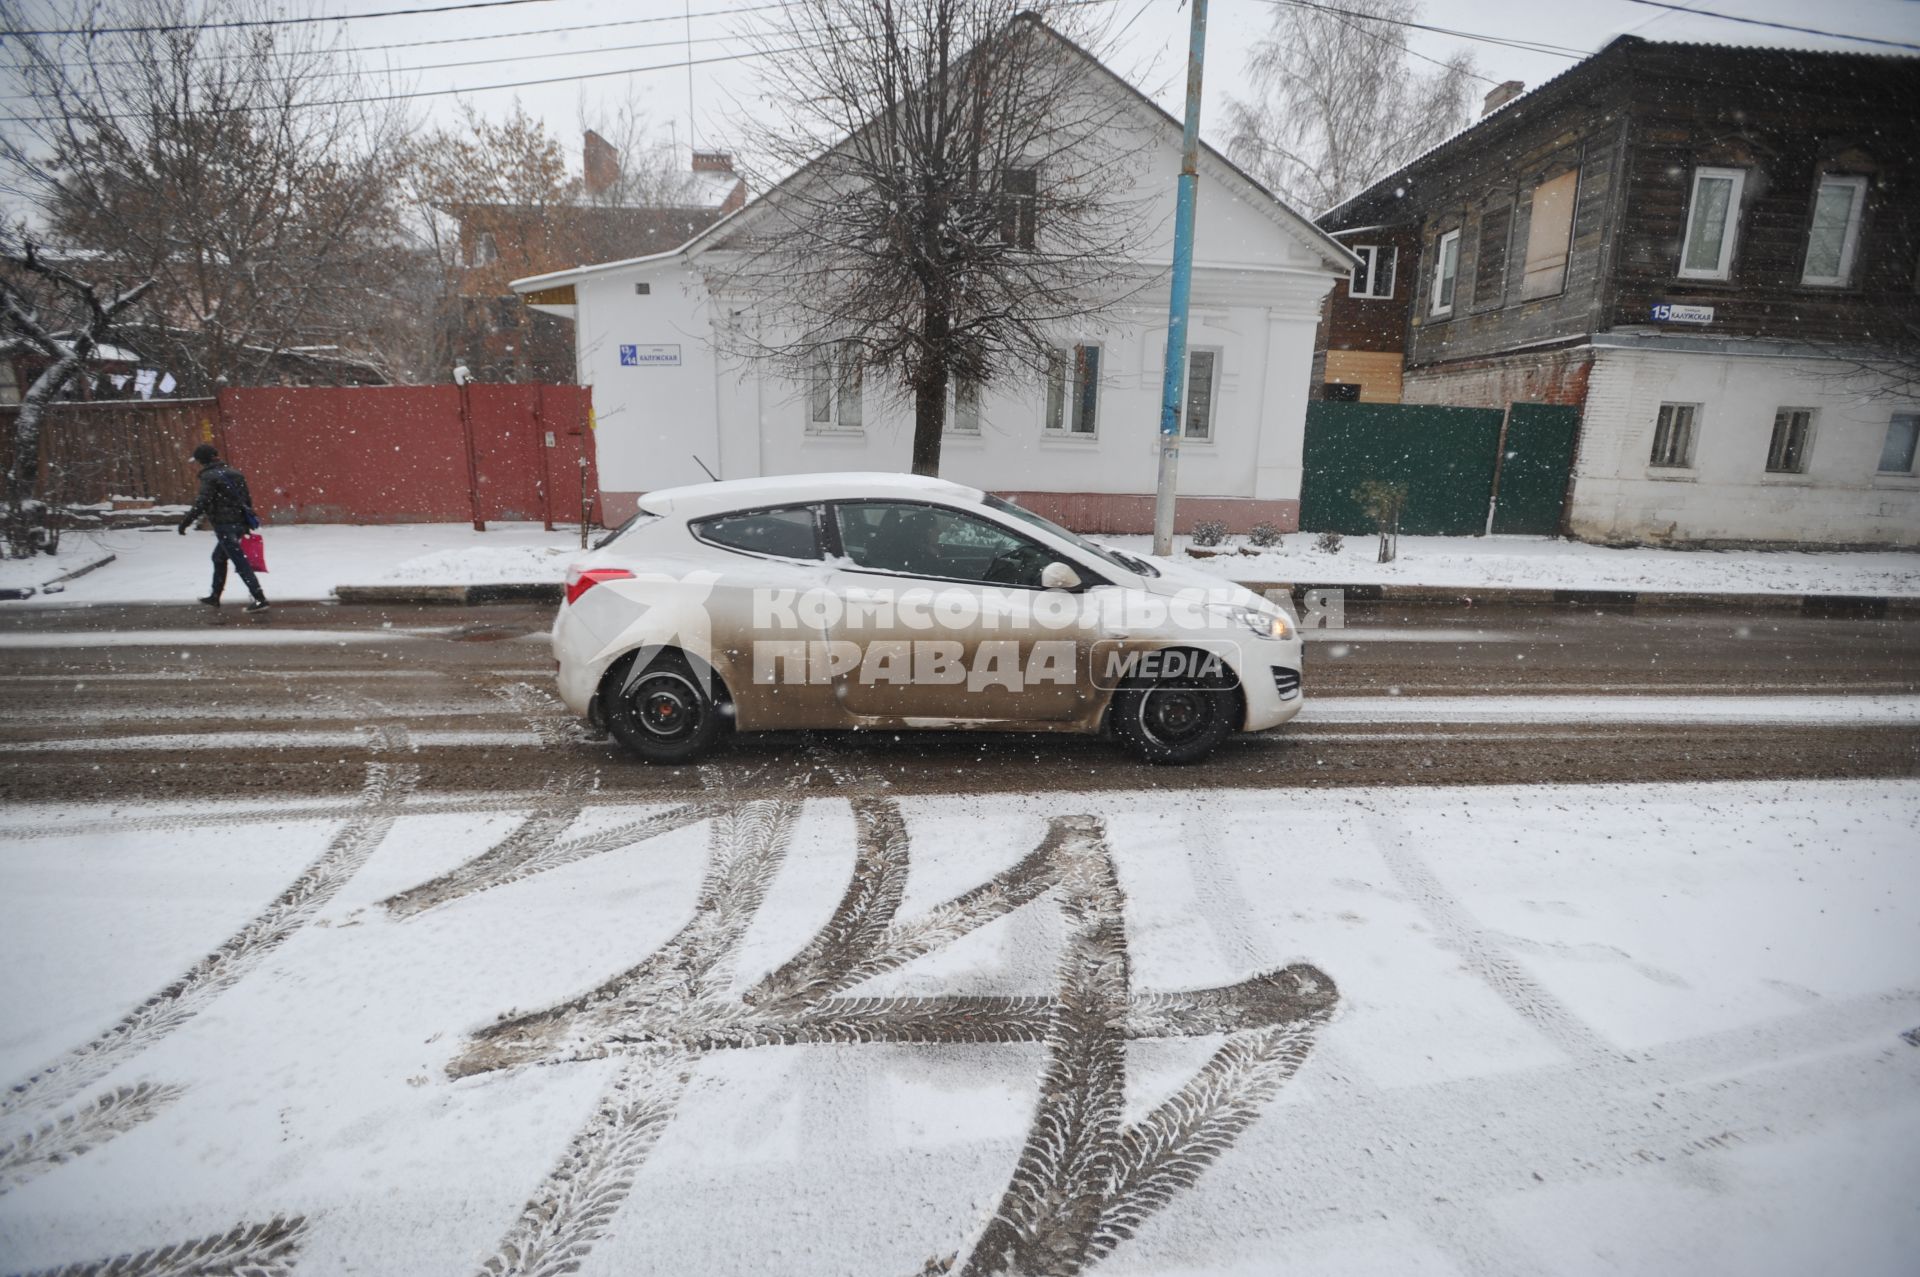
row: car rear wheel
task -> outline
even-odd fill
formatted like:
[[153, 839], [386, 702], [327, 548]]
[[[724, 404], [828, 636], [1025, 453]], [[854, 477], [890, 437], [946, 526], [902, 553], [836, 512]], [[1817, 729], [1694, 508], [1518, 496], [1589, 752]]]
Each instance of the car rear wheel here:
[[693, 761], [708, 750], [719, 731], [722, 715], [705, 679], [697, 675], [685, 658], [676, 652], [655, 653], [644, 667], [635, 670], [638, 653], [621, 659], [609, 671], [601, 685], [601, 710], [609, 730], [622, 745], [648, 762], [675, 764]]
[[1241, 709], [1238, 693], [1231, 685], [1189, 678], [1170, 678], [1117, 691], [1111, 713], [1111, 723], [1118, 736], [1146, 761], [1158, 764], [1186, 764], [1205, 758], [1239, 725]]

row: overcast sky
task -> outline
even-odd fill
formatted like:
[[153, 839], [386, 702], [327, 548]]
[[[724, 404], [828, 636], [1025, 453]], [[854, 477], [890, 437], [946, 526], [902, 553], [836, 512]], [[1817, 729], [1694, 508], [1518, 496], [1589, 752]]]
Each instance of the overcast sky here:
[[[355, 17], [373, 11], [426, 6], [436, 0], [285, 0], [283, 12], [342, 14], [336, 34], [370, 65], [400, 74], [400, 86], [425, 94], [458, 89], [484, 114], [502, 115], [517, 98], [567, 140], [576, 168], [581, 114], [631, 97], [684, 152], [691, 135], [704, 146], [726, 148], [740, 134], [739, 121], [754, 109], [760, 81], [741, 33], [767, 21], [770, 0], [530, 0], [498, 7], [421, 16]], [[1472, 52], [1484, 88], [1511, 78], [1536, 86], [1623, 32], [1652, 39], [1872, 50], [1873, 46], [1665, 11], [1630, 0], [1426, 0], [1425, 21], [1461, 32], [1559, 49], [1525, 48], [1429, 32], [1411, 32], [1415, 52], [1441, 59], [1463, 48]], [[1183, 0], [1108, 0], [1105, 9], [1116, 37], [1109, 64], [1177, 115], [1181, 109], [1189, 15]], [[1920, 42], [1920, 0], [1680, 0], [1689, 6], [1853, 34]], [[1245, 94], [1248, 51], [1273, 22], [1271, 0], [1211, 0], [1203, 132], [1213, 142], [1221, 138], [1228, 98]], [[452, 119], [455, 97], [425, 95], [410, 104], [423, 125]], [[144, 7], [136, 0], [120, 0], [109, 8], [138, 21]], [[484, 87], [533, 80], [556, 81], [513, 89]], [[28, 2], [29, 13], [55, 6]], [[551, 31], [590, 24], [595, 30]]]
[[[685, 147], [691, 129], [703, 145], [726, 146], [759, 88], [752, 58], [694, 67], [666, 67], [687, 61], [689, 33], [694, 59], [724, 57], [745, 50], [736, 33], [768, 16], [751, 12], [683, 19], [682, 14], [742, 9], [760, 0], [539, 0], [531, 3], [428, 17], [350, 18], [343, 26], [347, 41], [358, 47], [533, 31], [553, 27], [622, 21], [600, 29], [377, 50], [365, 55], [399, 69], [492, 58], [509, 60], [413, 72], [406, 79], [417, 90], [436, 90], [606, 72], [601, 78], [469, 94], [471, 102], [490, 115], [509, 109], [515, 96], [565, 136], [576, 133], [582, 105], [632, 96]], [[1663, 40], [1863, 49], [1868, 46], [1665, 11], [1624, 0], [1426, 0], [1425, 21], [1467, 32], [1591, 53], [1622, 32]], [[1181, 0], [1112, 0], [1113, 25], [1123, 30], [1112, 65], [1178, 115], [1181, 105], [1188, 12]], [[1848, 33], [1920, 42], [1920, 0], [1682, 0], [1691, 6]], [[1265, 0], [1212, 0], [1202, 132], [1215, 141], [1229, 95], [1244, 94], [1247, 51], [1272, 22], [1273, 6]], [[1535, 85], [1572, 65], [1576, 57], [1416, 31], [1414, 50], [1439, 58], [1466, 47], [1489, 82], [1516, 79]], [[430, 0], [324, 0], [314, 11], [350, 14], [423, 4]], [[415, 103], [425, 118], [445, 118], [450, 98], [426, 98]]]

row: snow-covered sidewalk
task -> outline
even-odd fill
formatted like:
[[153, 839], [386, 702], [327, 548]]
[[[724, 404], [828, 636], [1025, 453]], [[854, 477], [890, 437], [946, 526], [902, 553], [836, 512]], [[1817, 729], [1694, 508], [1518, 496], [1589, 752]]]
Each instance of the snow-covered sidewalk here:
[[[262, 529], [269, 571], [261, 582], [274, 601], [329, 599], [341, 585], [449, 585], [562, 582], [567, 562], [580, 553], [578, 527], [547, 533], [536, 523], [495, 523], [483, 534], [466, 524], [352, 525], [300, 525]], [[136, 603], [187, 602], [206, 591], [210, 577], [211, 534], [195, 531], [182, 538], [171, 527], [67, 534], [58, 558], [0, 562], [0, 586], [32, 585], [112, 555], [115, 561], [67, 585], [61, 592], [34, 597], [34, 603]], [[229, 597], [244, 598], [244, 588], [230, 580]]]
[[567, 1256], [587, 1272], [863, 1274], [1038, 1270], [1132, 1273], [1618, 1272], [1906, 1274], [1920, 1248], [1920, 988], [1919, 782], [1182, 793], [890, 798], [877, 794], [583, 807], [585, 788], [411, 805], [407, 767], [370, 760], [365, 792], [294, 814], [273, 804], [17, 808], [0, 817], [0, 1244], [9, 1269], [42, 1269], [190, 1241], [259, 1272], [507, 1273]]
[[[1312, 533], [1290, 533], [1280, 546], [1244, 554], [1245, 537], [1234, 537], [1212, 557], [1190, 559], [1197, 567], [1242, 581], [1342, 585], [1388, 585], [1477, 589], [1613, 590], [1658, 593], [1772, 594], [1920, 597], [1920, 551], [1793, 551], [1618, 548], [1536, 537], [1459, 537], [1401, 536], [1395, 563], [1377, 564], [1377, 537], [1350, 536], [1336, 555], [1318, 550]], [[1097, 538], [1138, 554], [1151, 551], [1151, 537], [1115, 536]], [[1184, 557], [1191, 538], [1177, 538], [1176, 553]]]
[[[1373, 537], [1353, 537], [1337, 556], [1319, 552], [1309, 534], [1294, 533], [1280, 547], [1252, 555], [1239, 553], [1240, 538], [1215, 557], [1186, 559], [1203, 570], [1244, 582], [1345, 585], [1379, 584], [1474, 589], [1519, 588], [1725, 594], [1836, 595], [1920, 598], [1920, 552], [1712, 551], [1617, 549], [1538, 538], [1403, 537], [1397, 563], [1377, 565]], [[381, 526], [309, 525], [265, 529], [270, 597], [287, 601], [330, 598], [339, 586], [435, 587], [477, 585], [559, 584], [579, 547], [578, 529], [544, 532], [536, 524], [495, 524], [482, 534], [461, 523]], [[116, 560], [35, 602], [114, 603], [182, 602], [205, 591], [212, 537], [200, 532], [181, 539], [169, 528], [69, 534], [58, 560], [0, 561], [0, 587], [37, 584], [110, 555]], [[1097, 538], [1142, 554], [1150, 548], [1149, 537]]]

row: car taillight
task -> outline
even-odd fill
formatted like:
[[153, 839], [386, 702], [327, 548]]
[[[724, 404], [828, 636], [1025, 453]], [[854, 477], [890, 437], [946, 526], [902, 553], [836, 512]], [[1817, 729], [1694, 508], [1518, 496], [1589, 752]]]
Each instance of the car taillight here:
[[565, 598], [569, 606], [596, 584], [612, 580], [633, 579], [633, 573], [625, 569], [613, 568], [592, 568], [570, 571], [567, 578]]

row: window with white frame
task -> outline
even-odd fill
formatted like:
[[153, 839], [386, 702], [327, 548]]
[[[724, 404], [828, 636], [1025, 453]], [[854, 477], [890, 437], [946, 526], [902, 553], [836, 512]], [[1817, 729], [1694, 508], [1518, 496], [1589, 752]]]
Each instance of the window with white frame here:
[[980, 383], [975, 380], [955, 375], [951, 383], [948, 429], [951, 433], [967, 435], [978, 435], [980, 431]]
[[471, 257], [471, 265], [478, 267], [493, 265], [498, 261], [499, 256], [496, 238], [492, 232], [483, 231], [476, 234], [473, 241]]
[[812, 431], [859, 430], [863, 428], [863, 368], [857, 344], [848, 342], [816, 352], [809, 378], [808, 395], [808, 427]]
[[1460, 231], [1456, 229], [1443, 235], [1438, 242], [1432, 288], [1430, 311], [1435, 317], [1452, 314], [1457, 280]]
[[1729, 276], [1746, 173], [1741, 169], [1703, 167], [1695, 170], [1684, 237], [1679, 276], [1683, 278], [1726, 280]]
[[1394, 293], [1397, 250], [1394, 246], [1360, 245], [1350, 249], [1361, 261], [1350, 276], [1350, 296], [1361, 298], [1391, 298]]
[[1664, 403], [1659, 407], [1649, 465], [1656, 468], [1684, 469], [1692, 466], [1699, 404]]
[[1920, 443], [1920, 413], [1902, 413], [1891, 416], [1883, 445], [1883, 449], [1877, 469], [1879, 474], [1908, 475], [1915, 473], [1916, 445]]
[[1845, 286], [1851, 279], [1868, 179], [1860, 176], [1826, 176], [1821, 179], [1815, 196], [1802, 283], [1821, 286]]
[[1776, 413], [1767, 459], [1766, 469], [1769, 473], [1798, 474], [1805, 470], [1814, 410], [1803, 408], [1781, 408]]
[[1192, 441], [1211, 441], [1214, 437], [1215, 410], [1221, 352], [1212, 348], [1189, 349], [1182, 436]]
[[1044, 428], [1050, 433], [1068, 436], [1092, 436], [1096, 435], [1102, 349], [1098, 344], [1083, 343], [1055, 349], [1047, 371]]

